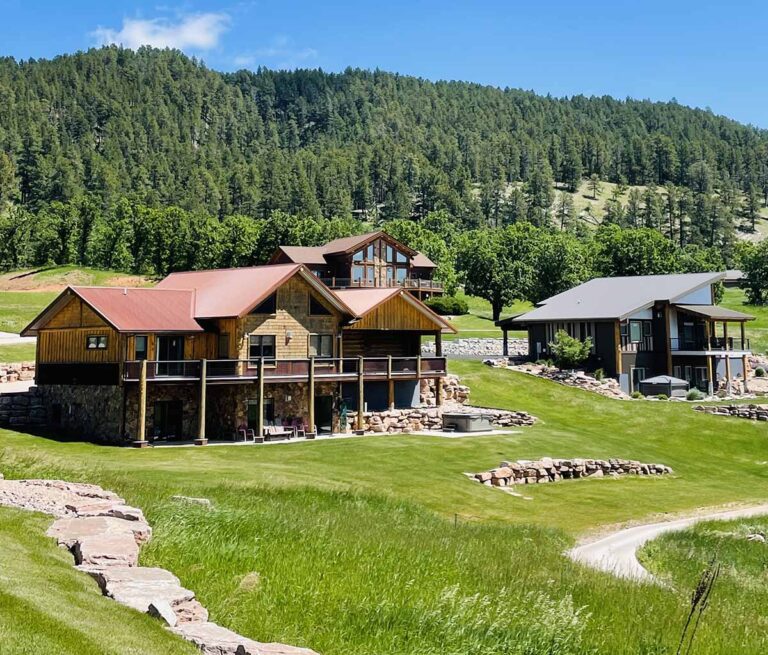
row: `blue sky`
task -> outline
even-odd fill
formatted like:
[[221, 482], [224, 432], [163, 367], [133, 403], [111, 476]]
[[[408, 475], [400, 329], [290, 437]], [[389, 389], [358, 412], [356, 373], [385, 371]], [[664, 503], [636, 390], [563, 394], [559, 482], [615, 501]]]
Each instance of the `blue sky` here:
[[666, 100], [673, 98], [684, 104], [710, 108], [718, 113], [768, 129], [768, 86], [765, 81], [768, 58], [768, 3], [749, 0], [726, 2], [676, 0], [639, 2], [582, 0], [484, 1], [418, 0], [389, 2], [284, 0], [279, 3], [254, 0], [168, 2], [144, 2], [93, 0], [0, 0], [0, 54], [23, 58], [49, 57], [113, 41], [132, 48], [144, 44], [176, 47], [202, 58], [212, 69], [320, 67], [333, 72], [349, 66], [380, 69], [436, 79], [461, 79], [486, 84], [523, 88], [560, 96], [580, 93]]

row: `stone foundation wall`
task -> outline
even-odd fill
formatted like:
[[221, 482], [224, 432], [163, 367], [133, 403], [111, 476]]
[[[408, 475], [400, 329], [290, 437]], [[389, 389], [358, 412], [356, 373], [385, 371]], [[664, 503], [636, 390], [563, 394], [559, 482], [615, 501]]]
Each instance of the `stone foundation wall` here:
[[9, 382], [26, 381], [33, 380], [35, 375], [35, 361], [30, 362], [10, 363], [0, 363], [0, 384]]
[[[444, 340], [442, 344], [443, 356], [464, 357], [470, 358], [499, 357], [503, 356], [503, 339], [499, 338], [461, 338], [463, 339]], [[521, 338], [510, 338], [508, 342], [508, 352], [510, 357], [526, 357], [528, 353], [528, 340]], [[434, 356], [436, 352], [436, 343], [432, 341], [422, 345], [421, 353], [425, 356]]]
[[122, 390], [119, 386], [105, 385], [42, 385], [29, 392], [33, 398], [37, 395], [44, 409], [46, 423], [50, 428], [62, 430], [73, 437], [113, 443], [122, 441], [121, 426], [123, 413]]
[[520, 460], [513, 462], [502, 462], [498, 468], [488, 471], [470, 475], [473, 479], [485, 485], [503, 487], [519, 484], [534, 484], [554, 482], [566, 479], [610, 477], [618, 477], [624, 475], [665, 475], [673, 472], [670, 467], [660, 464], [647, 464], [632, 460], [620, 459], [601, 460], [597, 459], [555, 459], [546, 457], [538, 460]]
[[768, 421], [768, 404], [744, 404], [740, 405], [709, 405], [705, 406], [701, 405], [695, 406], [693, 409], [700, 412], [717, 415], [728, 416], [760, 421]]

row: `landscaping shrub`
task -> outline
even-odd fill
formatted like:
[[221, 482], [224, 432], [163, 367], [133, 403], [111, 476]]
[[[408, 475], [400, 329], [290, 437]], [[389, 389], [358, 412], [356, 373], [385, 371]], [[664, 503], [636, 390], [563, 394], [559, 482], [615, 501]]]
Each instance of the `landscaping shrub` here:
[[691, 401], [696, 401], [700, 400], [705, 396], [699, 390], [694, 388], [690, 390], [686, 396], [686, 400]]
[[663, 394], [659, 394], [655, 397], [659, 400], [669, 400], [669, 396], [665, 394], [661, 393]]
[[467, 302], [463, 299], [452, 296], [438, 296], [426, 300], [425, 304], [438, 314], [443, 315], [451, 315], [455, 316], [468, 314], [469, 310]]
[[576, 368], [583, 364], [589, 356], [592, 345], [592, 340], [588, 337], [584, 342], [571, 336], [563, 330], [559, 330], [555, 336], [555, 340], [549, 344], [556, 364], [560, 369], [571, 369]]
[[640, 399], [644, 398], [643, 394], [641, 392], [637, 391], [633, 391], [631, 394], [631, 398], [636, 399]]
[[765, 369], [761, 367], [757, 367], [755, 370], [755, 377], [765, 377], [766, 373]]
[[599, 368], [595, 370], [594, 375], [595, 379], [599, 381], [603, 380], [605, 376], [605, 373], [603, 368]]

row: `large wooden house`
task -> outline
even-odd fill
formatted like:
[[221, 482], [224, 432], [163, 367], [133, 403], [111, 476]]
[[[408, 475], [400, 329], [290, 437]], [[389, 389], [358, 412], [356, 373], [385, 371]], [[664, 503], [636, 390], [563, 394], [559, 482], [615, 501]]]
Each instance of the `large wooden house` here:
[[[420, 384], [423, 379], [435, 380], [438, 404], [447, 363], [441, 355], [441, 334], [454, 328], [401, 286], [330, 289], [312, 269], [301, 263], [284, 263], [259, 267], [174, 273], [152, 288], [67, 287], [22, 333], [38, 336], [36, 382], [50, 411], [50, 422], [83, 437], [144, 443], [148, 440], [167, 437], [195, 438], [203, 444], [208, 437], [229, 438], [242, 433], [262, 436], [269, 425], [300, 426], [305, 433], [340, 431], [363, 426], [363, 412], [416, 406], [420, 402]], [[436, 337], [437, 357], [420, 357], [420, 343], [423, 335]]]
[[281, 246], [272, 257], [270, 264], [293, 263], [303, 264], [332, 289], [357, 288], [404, 288], [422, 300], [443, 293], [442, 283], [432, 278], [436, 265], [424, 255], [397, 241], [382, 231], [378, 231], [358, 236], [346, 237], [334, 240], [322, 246], [311, 247]]
[[504, 333], [505, 345], [509, 330], [527, 329], [530, 359], [536, 360], [551, 357], [551, 344], [560, 329], [583, 341], [589, 338], [592, 348], [587, 366], [593, 369], [602, 368], [606, 375], [617, 378], [625, 392], [639, 391], [641, 381], [662, 374], [685, 380], [691, 386], [710, 393], [738, 378], [744, 380], [748, 371], [750, 345], [745, 333], [745, 323], [755, 317], [719, 306], [715, 302], [715, 286], [726, 278], [726, 273], [696, 273], [606, 278], [597, 278], [540, 302], [533, 310], [498, 322]]

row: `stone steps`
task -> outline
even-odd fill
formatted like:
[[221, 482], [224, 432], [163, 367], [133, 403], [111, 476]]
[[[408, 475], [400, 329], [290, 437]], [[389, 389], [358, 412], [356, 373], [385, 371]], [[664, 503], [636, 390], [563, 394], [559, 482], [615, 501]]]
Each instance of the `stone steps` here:
[[171, 631], [196, 645], [205, 655], [318, 655], [312, 650], [279, 644], [256, 642], [209, 621], [208, 612], [197, 599], [194, 592], [183, 587], [176, 576], [164, 569], [138, 566], [139, 547], [151, 538], [152, 531], [140, 509], [126, 505], [122, 497], [95, 485], [68, 482], [59, 480], [4, 480], [0, 473], [0, 505], [47, 513], [57, 518], [46, 533], [73, 554], [77, 568], [94, 578], [103, 594], [124, 605], [162, 620]]

